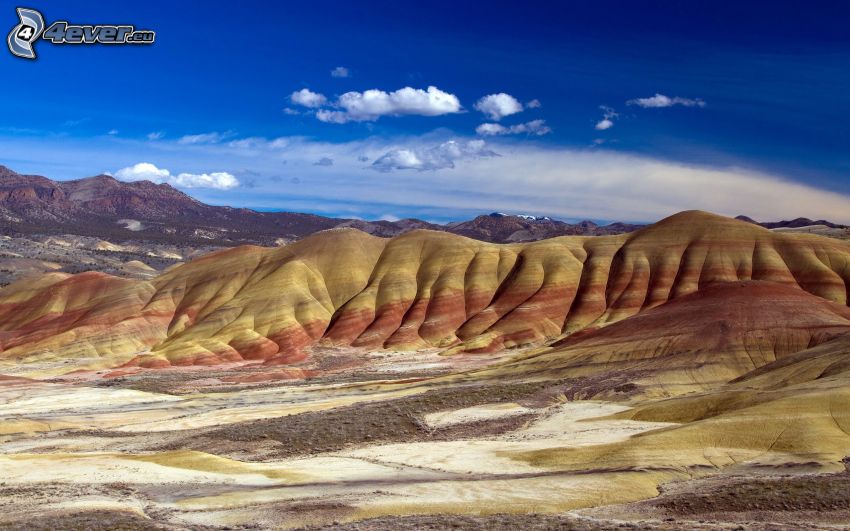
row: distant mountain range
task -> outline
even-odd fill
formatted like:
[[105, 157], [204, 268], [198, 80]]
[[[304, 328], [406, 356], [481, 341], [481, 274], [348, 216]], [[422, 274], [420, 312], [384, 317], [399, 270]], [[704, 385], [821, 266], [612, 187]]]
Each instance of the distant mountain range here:
[[634, 231], [643, 226], [634, 224], [616, 223], [603, 226], [598, 225], [592, 221], [586, 220], [575, 224], [571, 224], [545, 217], [539, 217], [528, 215], [513, 215], [501, 213], [493, 213], [480, 216], [468, 221], [454, 222], [441, 227], [442, 230], [484, 241], [501, 243], [538, 240], [557, 236], [570, 235], [600, 235], [617, 234]]
[[[573, 224], [543, 216], [507, 214], [496, 212], [469, 220], [440, 225], [416, 219], [368, 221], [289, 212], [261, 212], [249, 209], [207, 205], [166, 184], [156, 184], [149, 181], [123, 182], [106, 175], [67, 181], [55, 181], [42, 176], [20, 174], [0, 165], [0, 233], [11, 236], [33, 234], [73, 234], [113, 240], [133, 240], [182, 244], [222, 245], [227, 246], [243, 244], [273, 245], [300, 239], [315, 232], [335, 228], [354, 228], [376, 236], [393, 237], [415, 229], [428, 229], [448, 232], [487, 242], [502, 243], [530, 241], [566, 235], [606, 235], [633, 232], [644, 225], [621, 223], [600, 225], [588, 220]], [[760, 223], [740, 215], [738, 219], [770, 228], [788, 228], [819, 225], [840, 229], [844, 226], [822, 220], [814, 221], [804, 218], [772, 223]]]
[[791, 220], [785, 220], [777, 222], [758, 222], [744, 215], [738, 215], [735, 219], [755, 224], [769, 229], [786, 228], [799, 228], [815, 226], [825, 226], [831, 228], [842, 229], [848, 227], [845, 225], [839, 224], [824, 220], [810, 220], [812, 219], [802, 217]]
[[632, 231], [641, 226], [617, 223], [601, 227], [589, 220], [571, 224], [545, 217], [496, 213], [479, 216], [471, 220], [440, 225], [416, 219], [368, 221], [288, 212], [260, 212], [249, 209], [207, 205], [166, 184], [155, 184], [149, 181], [123, 182], [106, 175], [68, 181], [55, 181], [42, 176], [20, 174], [0, 165], [0, 219], [5, 223], [1, 230], [8, 235], [67, 233], [118, 240], [141, 240], [181, 243], [232, 245], [249, 243], [267, 245], [298, 239], [319, 231], [334, 228], [355, 228], [372, 235], [391, 237], [416, 229], [429, 229], [449, 232], [484, 241], [501, 243], [537, 240], [556, 236], [614, 234]]

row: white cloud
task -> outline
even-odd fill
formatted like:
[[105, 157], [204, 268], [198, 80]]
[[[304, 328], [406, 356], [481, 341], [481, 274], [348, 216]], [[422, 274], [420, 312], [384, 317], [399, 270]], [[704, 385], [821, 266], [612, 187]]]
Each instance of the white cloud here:
[[487, 116], [491, 119], [497, 121], [504, 117], [523, 111], [523, 106], [517, 99], [510, 95], [505, 93], [498, 93], [485, 96], [475, 103], [474, 108]]
[[523, 123], [525, 124], [514, 125], [509, 128], [512, 135], [513, 134], [529, 134], [541, 136], [551, 132], [551, 128], [545, 125], [545, 120], [540, 119]]
[[606, 118], [603, 118], [603, 119], [596, 123], [595, 128], [597, 130], [606, 130], [614, 126], [614, 122], [610, 119]]
[[316, 112], [316, 118], [323, 122], [329, 123], [342, 124], [346, 123], [351, 120], [349, 116], [345, 112], [341, 111], [333, 111], [325, 109], [321, 109]]
[[476, 133], [485, 136], [489, 136], [509, 134], [509, 129], [506, 127], [499, 124], [493, 123], [486, 123], [479, 125], [476, 129]]
[[526, 103], [526, 107], [530, 109], [533, 109], [542, 107], [542, 106], [541, 102], [537, 99], [533, 99]]
[[118, 135], [119, 131], [116, 129], [112, 129], [107, 132], [107, 135], [113, 136]]
[[282, 113], [289, 115], [298, 115], [302, 114], [301, 111], [288, 107], [286, 107], [282, 109]]
[[332, 70], [331, 69], [330, 76], [337, 78], [349, 78], [350, 73], [347, 67], [338, 66]]
[[638, 98], [626, 101], [628, 105], [637, 105], [644, 108], [660, 108], [671, 107], [677, 105], [681, 105], [687, 107], [703, 107], [707, 104], [701, 99], [693, 99], [678, 97], [670, 97], [657, 93], [654, 96], [645, 98]]
[[614, 126], [614, 120], [620, 116], [613, 108], [602, 105], [600, 108], [603, 112], [603, 118], [595, 124], [595, 129], [600, 131], [609, 129]]
[[371, 167], [376, 170], [386, 172], [393, 170], [410, 169], [421, 171], [454, 168], [457, 161], [500, 156], [494, 151], [487, 149], [484, 140], [472, 140], [464, 142], [451, 140], [430, 148], [403, 148], [391, 150], [377, 158]]
[[476, 129], [476, 133], [483, 136], [508, 135], [519, 134], [525, 134], [541, 136], [551, 132], [551, 128], [545, 125], [545, 120], [540, 119], [507, 127], [494, 123], [486, 123], [479, 125]]
[[190, 188], [211, 188], [221, 190], [226, 190], [238, 187], [240, 183], [232, 174], [225, 172], [214, 172], [209, 174], [205, 173], [199, 174], [181, 173], [169, 180], [169, 184], [179, 187]]
[[116, 178], [123, 181], [133, 181], [148, 180], [158, 184], [165, 183], [178, 187], [187, 188], [211, 188], [221, 190], [227, 190], [239, 186], [239, 181], [231, 174], [224, 172], [218, 172], [198, 174], [182, 173], [173, 176], [168, 169], [158, 167], [151, 163], [144, 162], [123, 168], [114, 173]]
[[327, 102], [327, 98], [322, 94], [313, 92], [306, 88], [296, 91], [289, 96], [292, 103], [310, 108], [319, 108]]
[[231, 131], [222, 133], [220, 132], [213, 132], [191, 135], [185, 135], [176, 141], [180, 144], [212, 144], [220, 142], [228, 137], [232, 137], [234, 133]]
[[424, 116], [435, 116], [460, 112], [461, 108], [460, 102], [457, 96], [443, 91], [434, 86], [430, 86], [425, 90], [407, 87], [388, 93], [384, 91], [375, 89], [359, 92], [354, 91], [343, 94], [333, 105], [337, 110], [322, 109], [316, 112], [316, 117], [321, 121], [339, 124], [349, 122], [374, 121], [383, 116], [419, 115]]
[[157, 132], [152, 132], [147, 134], [146, 137], [148, 140], [153, 141], [159, 140], [163, 138], [165, 134], [163, 131], [155, 131]]
[[144, 162], [138, 163], [133, 166], [123, 168], [115, 172], [115, 177], [120, 180], [127, 181], [149, 180], [156, 183], [161, 183], [170, 176], [170, 172], [166, 169], [159, 169], [153, 164]]

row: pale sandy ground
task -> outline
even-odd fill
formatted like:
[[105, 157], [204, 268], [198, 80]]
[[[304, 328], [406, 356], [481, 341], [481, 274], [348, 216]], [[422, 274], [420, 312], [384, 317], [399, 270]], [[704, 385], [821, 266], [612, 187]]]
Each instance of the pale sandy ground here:
[[[605, 419], [592, 422], [581, 422], [626, 410], [626, 406], [592, 401], [564, 403], [546, 408], [542, 419], [530, 423], [522, 429], [506, 435], [481, 439], [394, 444], [367, 447], [340, 453], [341, 455], [374, 461], [456, 473], [489, 474], [543, 473], [547, 470], [510, 457], [527, 451], [561, 447], [603, 444], [623, 440], [636, 433], [667, 426], [668, 424]], [[436, 415], [439, 421], [470, 422], [487, 418], [495, 418], [527, 413], [530, 409], [514, 404], [493, 404], [486, 407], [474, 407], [426, 416], [430, 424]]]
[[[436, 412], [421, 419], [426, 425], [436, 428], [537, 413], [536, 420], [507, 435], [457, 440], [363, 446], [339, 452], [269, 462], [247, 463], [205, 453], [178, 450], [157, 453], [117, 451], [123, 437], [98, 437], [72, 431], [95, 429], [155, 438], [162, 431], [214, 426], [246, 420], [276, 417], [361, 402], [416, 394], [423, 389], [406, 385], [388, 392], [384, 380], [370, 386], [305, 384], [182, 396], [63, 383], [17, 383], [0, 386], [0, 468], [5, 487], [36, 485], [69, 485], [82, 491], [32, 505], [23, 500], [10, 500], [13, 510], [0, 517], [0, 522], [19, 514], [39, 514], [83, 507], [149, 513], [174, 524], [237, 525], [257, 523], [263, 527], [280, 527], [398, 513], [443, 512], [555, 511], [586, 506], [600, 499], [620, 500], [612, 485], [627, 486], [629, 476], [555, 474], [511, 458], [512, 453], [568, 445], [603, 444], [660, 426], [656, 424], [613, 420], [588, 420], [624, 410], [624, 406], [597, 402], [558, 403], [546, 408], [532, 408], [509, 402]], [[323, 511], [281, 511], [273, 508], [299, 503], [341, 505], [344, 509]], [[109, 495], [108, 488], [116, 484], [138, 489], [135, 495]], [[97, 485], [108, 487], [105, 493], [83, 491]]]
[[[154, 452], [147, 450], [173, 431], [226, 425], [240, 421], [278, 417], [358, 403], [414, 395], [430, 388], [415, 384], [391, 385], [384, 379], [364, 382], [335, 384], [301, 382], [215, 393], [198, 393], [178, 396], [125, 389], [86, 385], [86, 381], [60, 383], [0, 381], [0, 522], [0, 528], [36, 517], [85, 510], [124, 511], [176, 526], [258, 526], [262, 528], [287, 528], [390, 515], [427, 514], [562, 513], [581, 508], [635, 501], [657, 495], [657, 485], [679, 478], [675, 473], [643, 470], [561, 472], [536, 466], [518, 457], [528, 451], [564, 447], [585, 447], [621, 441], [640, 433], [669, 426], [665, 424], [612, 419], [607, 416], [629, 409], [625, 405], [595, 401], [553, 402], [541, 407], [508, 401], [433, 412], [420, 418], [425, 428], [437, 430], [515, 418], [525, 423], [505, 434], [458, 439], [363, 445], [338, 451], [272, 461], [246, 462], [201, 452], [176, 449]], [[36, 499], [26, 489], [29, 485], [46, 494]], [[410, 366], [423, 371], [410, 357]]]
[[424, 415], [424, 420], [427, 425], [433, 428], [444, 428], [450, 426], [484, 420], [490, 420], [513, 417], [534, 412], [534, 409], [521, 406], [515, 403], [495, 403], [493, 404], [487, 404], [454, 410], [432, 413]]
[[26, 419], [50, 422], [62, 422], [68, 425], [125, 432], [151, 432], [205, 427], [325, 409], [373, 399], [384, 399], [418, 393], [420, 389], [402, 389], [394, 392], [368, 393], [349, 384], [284, 386], [231, 392], [177, 396], [131, 390], [39, 383], [0, 387], [0, 418]]

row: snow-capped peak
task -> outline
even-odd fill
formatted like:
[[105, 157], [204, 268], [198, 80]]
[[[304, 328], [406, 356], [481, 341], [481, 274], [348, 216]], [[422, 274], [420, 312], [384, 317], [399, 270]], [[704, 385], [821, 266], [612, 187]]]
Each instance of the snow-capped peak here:
[[500, 212], [494, 212], [489, 215], [492, 217], [515, 217], [523, 219], [529, 221], [551, 221], [551, 218], [547, 216], [537, 216], [525, 214], [508, 214]]

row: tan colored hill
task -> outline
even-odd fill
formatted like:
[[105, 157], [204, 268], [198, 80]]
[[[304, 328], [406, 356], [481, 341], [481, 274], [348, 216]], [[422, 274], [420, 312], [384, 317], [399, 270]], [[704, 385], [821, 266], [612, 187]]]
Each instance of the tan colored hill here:
[[[644, 433], [624, 441], [590, 448], [555, 448], [527, 453], [522, 459], [536, 465], [562, 470], [579, 470], [591, 467], [595, 470], [687, 471], [689, 475], [709, 474], [722, 468], [735, 465], [744, 471], [768, 470], [772, 467], [808, 467], [812, 470], [843, 470], [842, 460], [850, 451], [850, 366], [847, 353], [850, 346], [850, 332], [837, 338], [779, 359], [730, 382], [699, 393], [641, 404], [612, 418], [678, 423], [670, 428]], [[654, 479], [646, 477], [650, 485]]]
[[527, 377], [564, 378], [590, 378], [590, 383], [578, 394], [584, 398], [615, 396], [620, 385], [627, 383], [629, 392], [644, 391], [656, 396], [676, 394], [697, 389], [710, 389], [775, 362], [850, 332], [850, 308], [815, 296], [791, 285], [762, 281], [712, 283], [699, 290], [605, 327], [586, 329], [554, 344], [552, 349], [485, 372]]
[[2, 359], [23, 362], [34, 359], [63, 361], [63, 368], [116, 366], [124, 363], [152, 367], [254, 360], [272, 364], [295, 364], [310, 354], [309, 347], [316, 344], [398, 349], [440, 347], [452, 352], [490, 352], [509, 347], [540, 344], [586, 328], [611, 324], [716, 283], [755, 280], [779, 284], [790, 308], [797, 304], [791, 294], [836, 303], [816, 310], [807, 326], [820, 327], [819, 319], [838, 320], [842, 314], [831, 308], [847, 305], [850, 244], [817, 236], [775, 233], [751, 224], [700, 212], [684, 212], [631, 234], [599, 237], [563, 237], [523, 244], [495, 245], [441, 232], [414, 231], [386, 241], [352, 229], [326, 231], [281, 248], [242, 247], [210, 254], [173, 269], [149, 281], [129, 281], [96, 274], [50, 275], [35, 283], [15, 284], [0, 292]]

